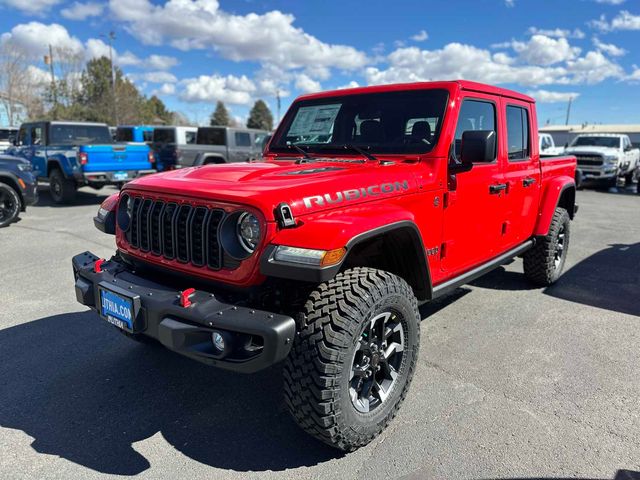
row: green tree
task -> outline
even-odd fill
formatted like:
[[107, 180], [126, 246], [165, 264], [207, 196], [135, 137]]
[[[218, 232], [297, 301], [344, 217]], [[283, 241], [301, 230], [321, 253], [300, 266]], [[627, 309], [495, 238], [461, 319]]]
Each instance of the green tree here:
[[155, 95], [153, 95], [145, 101], [143, 107], [141, 122], [151, 124], [171, 124], [173, 117], [173, 112], [169, 111], [163, 101]]
[[231, 119], [228, 111], [223, 102], [219, 101], [218, 100], [215, 110], [210, 118], [210, 126], [231, 126]]
[[[83, 120], [104, 122], [112, 124], [116, 124], [114, 102], [116, 107], [121, 103], [117, 101], [113, 94], [112, 82], [111, 61], [105, 56], [88, 61], [81, 77], [81, 91], [79, 101], [86, 111]], [[121, 70], [115, 66], [116, 91], [120, 90], [117, 85], [123, 82], [123, 75]]]
[[247, 123], [247, 127], [271, 131], [273, 127], [273, 116], [269, 108], [263, 100], [257, 100], [249, 113], [249, 117]]

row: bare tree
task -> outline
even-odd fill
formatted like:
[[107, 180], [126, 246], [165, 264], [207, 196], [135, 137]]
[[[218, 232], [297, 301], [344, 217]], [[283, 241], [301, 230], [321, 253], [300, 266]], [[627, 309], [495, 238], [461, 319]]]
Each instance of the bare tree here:
[[26, 52], [9, 40], [0, 41], [0, 107], [4, 110], [9, 124], [13, 125], [18, 123], [25, 117], [39, 116], [43, 112], [42, 99], [43, 85], [44, 80], [42, 71], [30, 65], [29, 58]]

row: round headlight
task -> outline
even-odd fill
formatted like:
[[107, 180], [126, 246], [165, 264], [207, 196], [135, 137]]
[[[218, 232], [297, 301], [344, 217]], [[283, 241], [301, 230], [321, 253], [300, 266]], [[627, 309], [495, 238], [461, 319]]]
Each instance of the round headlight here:
[[130, 202], [131, 204], [129, 195], [125, 194], [121, 196], [120, 201], [118, 205], [117, 216], [117, 220], [118, 226], [122, 232], [126, 232], [129, 228], [131, 217]]
[[244, 212], [238, 217], [237, 224], [237, 235], [241, 245], [247, 253], [253, 253], [260, 239], [260, 235], [261, 233], [259, 220], [252, 214], [248, 212]]

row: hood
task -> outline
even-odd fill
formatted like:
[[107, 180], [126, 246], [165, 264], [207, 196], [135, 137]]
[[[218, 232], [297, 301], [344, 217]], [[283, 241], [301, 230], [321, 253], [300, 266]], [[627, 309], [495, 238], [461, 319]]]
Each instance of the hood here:
[[347, 205], [415, 192], [417, 188], [414, 174], [415, 164], [401, 162], [383, 165], [376, 162], [341, 162], [333, 161], [296, 164], [289, 162], [240, 163], [187, 168], [143, 177], [127, 184], [125, 190], [130, 189], [206, 199], [221, 202], [250, 205], [260, 209], [269, 220], [273, 220], [273, 210], [282, 202], [288, 203], [295, 217]]
[[572, 154], [577, 153], [592, 154], [615, 155], [619, 155], [619, 149], [615, 148], [608, 147], [590, 146], [578, 146], [574, 147], [567, 147], [564, 153]]
[[10, 165], [27, 164], [31, 163], [27, 160], [19, 157], [8, 155], [0, 154], [0, 165]]

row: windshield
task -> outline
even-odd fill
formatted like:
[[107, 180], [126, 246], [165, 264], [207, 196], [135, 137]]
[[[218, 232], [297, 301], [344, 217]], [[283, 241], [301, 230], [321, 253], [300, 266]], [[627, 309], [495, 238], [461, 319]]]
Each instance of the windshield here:
[[17, 130], [11, 129], [0, 129], [0, 141], [4, 140], [8, 140], [11, 136], [15, 136], [17, 134]]
[[425, 153], [431, 151], [436, 145], [440, 131], [448, 97], [447, 90], [430, 89], [426, 90], [374, 93], [339, 96], [314, 100], [302, 100], [293, 105], [275, 139], [271, 144], [270, 149], [277, 152], [291, 151], [292, 145], [304, 146], [309, 152], [334, 150], [343, 153], [345, 144], [366, 147], [373, 153]]
[[109, 144], [113, 143], [112, 137], [107, 126], [92, 125], [54, 124], [50, 126], [50, 145], [79, 145], [102, 144]]
[[582, 136], [576, 138], [571, 146], [594, 146], [601, 147], [620, 148], [620, 138], [616, 137], [596, 136]]

